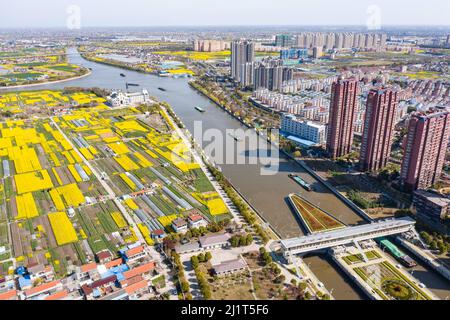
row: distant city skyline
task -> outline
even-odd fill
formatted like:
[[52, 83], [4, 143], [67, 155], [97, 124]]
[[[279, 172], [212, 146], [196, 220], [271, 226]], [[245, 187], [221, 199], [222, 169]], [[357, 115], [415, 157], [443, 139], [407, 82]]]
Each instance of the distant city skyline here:
[[[320, 0], [312, 2], [297, 0], [229, 0], [225, 2], [213, 0], [175, 0], [157, 1], [129, 0], [125, 3], [118, 0], [18, 0], [7, 4], [7, 8], [0, 10], [0, 28], [29, 28], [66, 27], [71, 16], [80, 8], [80, 27], [103, 27], [114, 26], [118, 27], [175, 26], [208, 26], [215, 25], [232, 26], [237, 25], [248, 26], [263, 25], [267, 26], [298, 25], [357, 25], [378, 24], [388, 26], [402, 25], [435, 26], [449, 25], [450, 2], [438, 0], [427, 0], [425, 9], [421, 0], [400, 0], [396, 1], [382, 0], [342, 0], [338, 2], [329, 0]], [[67, 9], [76, 6], [74, 10]]]

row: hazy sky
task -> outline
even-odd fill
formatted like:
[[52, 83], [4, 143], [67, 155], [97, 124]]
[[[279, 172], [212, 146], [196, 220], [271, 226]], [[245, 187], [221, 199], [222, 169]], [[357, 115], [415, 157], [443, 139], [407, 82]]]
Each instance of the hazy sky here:
[[200, 25], [365, 25], [369, 17], [367, 11], [370, 6], [378, 5], [382, 25], [450, 25], [450, 1], [446, 0], [262, 0], [0, 0], [0, 28], [33, 27], [66, 27], [69, 15], [66, 11], [70, 5], [76, 5], [80, 8], [81, 26], [145, 26]]

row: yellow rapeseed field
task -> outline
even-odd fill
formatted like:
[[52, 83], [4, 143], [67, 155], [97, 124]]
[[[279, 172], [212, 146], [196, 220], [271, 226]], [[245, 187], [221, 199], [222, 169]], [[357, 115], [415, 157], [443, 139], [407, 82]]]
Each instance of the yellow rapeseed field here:
[[32, 193], [24, 193], [26, 194], [16, 196], [17, 210], [17, 214], [16, 219], [29, 219], [38, 216], [38, 211]]
[[15, 175], [14, 177], [15, 185], [16, 183], [17, 194], [21, 194], [26, 193], [53, 188], [53, 184], [49, 175], [46, 170], [37, 171], [21, 174]]
[[56, 212], [54, 213], [49, 213], [48, 218], [54, 234], [58, 245], [63, 245], [74, 242], [79, 241], [75, 230], [71, 222], [67, 216], [65, 212]]

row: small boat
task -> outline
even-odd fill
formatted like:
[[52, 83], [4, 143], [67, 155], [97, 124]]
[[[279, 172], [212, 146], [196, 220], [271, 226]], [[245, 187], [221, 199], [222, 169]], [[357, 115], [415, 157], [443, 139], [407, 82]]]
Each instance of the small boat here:
[[157, 88], [161, 91], [167, 91], [165, 88], [159, 87]]
[[126, 84], [129, 86], [139, 86], [139, 84], [129, 83]]
[[310, 184], [309, 184], [297, 175], [293, 174], [289, 174], [289, 177], [299, 184], [301, 186], [306, 190], [309, 191], [313, 191], [313, 189]]
[[122, 73], [120, 73], [121, 78], [122, 77], [126, 77], [126, 75]]
[[196, 110], [202, 113], [206, 112], [206, 110], [200, 107], [195, 107]]

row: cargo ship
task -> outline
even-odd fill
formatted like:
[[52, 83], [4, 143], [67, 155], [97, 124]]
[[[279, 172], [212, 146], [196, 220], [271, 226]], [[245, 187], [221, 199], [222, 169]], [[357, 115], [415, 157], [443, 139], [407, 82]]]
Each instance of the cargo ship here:
[[406, 267], [411, 268], [416, 266], [417, 264], [413, 259], [403, 252], [394, 244], [388, 240], [383, 238], [379, 239], [376, 239], [379, 243], [381, 247], [383, 250], [387, 250], [393, 257]]
[[289, 177], [299, 184], [301, 186], [306, 190], [309, 191], [313, 191], [313, 190], [312, 186], [305, 181], [297, 175], [293, 174], [289, 174]]
[[196, 110], [202, 113], [206, 112], [206, 110], [200, 107], [195, 107]]

